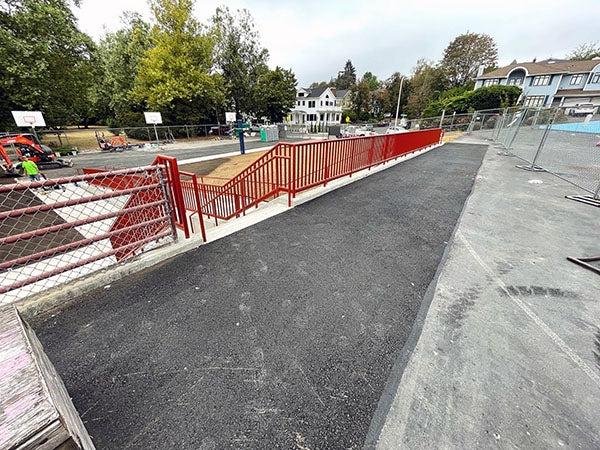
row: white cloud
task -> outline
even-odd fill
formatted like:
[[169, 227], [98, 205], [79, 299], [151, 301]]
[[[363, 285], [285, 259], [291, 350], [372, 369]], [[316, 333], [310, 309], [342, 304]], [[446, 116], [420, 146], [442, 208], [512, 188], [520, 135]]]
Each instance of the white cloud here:
[[[243, 8], [249, 9], [257, 23], [264, 44], [271, 53], [270, 64], [293, 69], [301, 84], [308, 84], [312, 81], [327, 80], [339, 71], [347, 59], [351, 59], [357, 68], [359, 75], [369, 70], [383, 79], [395, 71], [408, 73], [418, 58], [440, 60], [444, 48], [453, 37], [468, 30], [492, 35], [498, 44], [501, 65], [516, 60], [529, 60], [533, 58], [560, 57], [580, 43], [597, 41], [597, 19], [600, 15], [600, 2], [596, 0], [579, 0], [577, 4], [566, 8], [563, 0], [506, 0], [502, 2], [484, 2], [469, 0], [438, 1], [428, 0], [415, 1], [365, 0], [324, 1], [310, 0], [288, 2], [279, 0], [233, 0], [229, 1], [205, 0], [196, 4], [196, 16], [204, 22], [211, 16], [218, 5], [226, 3], [230, 9]], [[82, 5], [76, 12], [82, 29], [97, 39], [105, 32], [117, 29], [120, 24], [119, 16], [125, 11], [134, 10], [149, 18], [149, 9], [146, 0], [83, 0]]]

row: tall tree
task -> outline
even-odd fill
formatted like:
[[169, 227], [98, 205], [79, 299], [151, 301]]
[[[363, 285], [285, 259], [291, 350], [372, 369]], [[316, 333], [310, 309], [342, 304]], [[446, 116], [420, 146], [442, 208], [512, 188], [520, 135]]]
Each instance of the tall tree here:
[[150, 25], [142, 20], [139, 15], [128, 13], [123, 18], [124, 28], [105, 36], [99, 44], [95, 57], [99, 74], [99, 80], [92, 93], [92, 100], [98, 115], [106, 120], [110, 126], [122, 126], [140, 124], [142, 120], [142, 105], [132, 99], [132, 91], [134, 87], [134, 82], [139, 70], [140, 62], [151, 45], [150, 32]]
[[[394, 116], [396, 112], [398, 97], [400, 89], [400, 85], [402, 84], [402, 89], [399, 113], [404, 115], [411, 88], [411, 79], [397, 72], [395, 72], [392, 76], [385, 81], [385, 90], [387, 94], [385, 97], [385, 102], [383, 107], [383, 111]], [[401, 84], [402, 77], [404, 79]]]
[[377, 90], [380, 86], [380, 83], [378, 79], [372, 72], [368, 71], [363, 76], [362, 81], [365, 81], [369, 87], [370, 90], [373, 91]]
[[498, 56], [496, 43], [492, 37], [486, 34], [481, 34], [468, 32], [458, 36], [448, 44], [445, 50], [441, 65], [445, 72], [451, 87], [463, 85], [475, 77], [480, 66], [488, 69], [497, 66]]
[[0, 119], [3, 126], [14, 126], [9, 118], [10, 109], [28, 109], [43, 110], [48, 125], [63, 125], [75, 122], [84, 122], [89, 114], [88, 101], [89, 90], [94, 80], [91, 59], [94, 48], [92, 40], [78, 29], [75, 17], [70, 8], [70, 2], [66, 0], [23, 0], [1, 2], [0, 13], [0, 104], [1, 108]]
[[254, 112], [257, 117], [266, 117], [273, 122], [281, 122], [285, 115], [293, 108], [296, 97], [296, 87], [297, 81], [292, 71], [277, 67], [273, 70], [264, 70], [258, 77], [255, 88]]
[[572, 52], [567, 55], [567, 58], [573, 60], [589, 60], [600, 56], [600, 45], [597, 41], [592, 43], [584, 43], [576, 47]]
[[351, 98], [352, 108], [358, 120], [367, 120], [371, 118], [372, 110], [372, 94], [368, 80], [363, 79], [360, 82], [353, 85], [351, 89]]
[[356, 76], [356, 70], [350, 59], [345, 64], [344, 68], [338, 75], [335, 81], [335, 87], [338, 89], [349, 89], [356, 84], [357, 77]]
[[411, 117], [419, 117], [429, 102], [437, 99], [440, 95], [447, 87], [447, 83], [444, 72], [442, 68], [429, 61], [421, 59], [417, 63], [413, 71], [410, 81], [410, 93], [407, 100], [406, 113]]
[[238, 10], [234, 17], [227, 7], [219, 7], [212, 19], [212, 31], [216, 43], [215, 50], [215, 57], [217, 66], [224, 77], [227, 99], [231, 107], [238, 113], [244, 112], [248, 113], [252, 111], [255, 85], [259, 76], [267, 67], [268, 51], [261, 45], [259, 35], [252, 17], [247, 10]]
[[146, 51], [140, 62], [140, 66], [134, 83], [133, 96], [134, 100], [144, 102], [148, 108], [159, 110], [167, 115], [167, 120], [182, 122], [199, 122], [210, 117], [214, 119], [216, 109], [224, 103], [222, 77], [211, 72], [212, 66], [213, 42], [210, 36], [202, 32], [201, 25], [192, 17], [193, 0], [152, 0], [150, 4], [156, 22], [151, 31], [153, 47]]

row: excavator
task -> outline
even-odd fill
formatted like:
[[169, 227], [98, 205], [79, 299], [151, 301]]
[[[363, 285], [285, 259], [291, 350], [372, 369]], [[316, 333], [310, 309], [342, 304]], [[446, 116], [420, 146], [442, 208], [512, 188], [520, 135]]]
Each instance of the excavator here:
[[34, 135], [30, 134], [5, 134], [0, 136], [0, 176], [12, 176], [17, 177], [22, 175], [21, 162], [27, 158], [33, 161], [41, 168], [52, 168], [71, 167], [73, 164], [71, 160], [66, 160], [61, 158], [49, 147], [40, 143]]

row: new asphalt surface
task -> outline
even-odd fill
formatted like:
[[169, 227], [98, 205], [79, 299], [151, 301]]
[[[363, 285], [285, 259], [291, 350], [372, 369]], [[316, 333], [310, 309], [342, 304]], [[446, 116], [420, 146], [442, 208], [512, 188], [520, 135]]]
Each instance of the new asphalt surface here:
[[450, 144], [332, 192], [282, 214], [77, 299], [53, 316], [34, 320], [35, 329], [62, 378], [97, 448], [359, 448], [363, 443], [392, 367], [411, 331], [424, 294], [433, 277], [479, 168], [486, 145]]

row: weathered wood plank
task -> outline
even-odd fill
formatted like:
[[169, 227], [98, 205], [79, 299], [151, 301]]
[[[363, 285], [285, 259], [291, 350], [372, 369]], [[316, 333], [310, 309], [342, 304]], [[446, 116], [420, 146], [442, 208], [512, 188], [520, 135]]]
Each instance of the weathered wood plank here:
[[64, 385], [44, 352], [41, 344], [33, 331], [20, 317], [14, 306], [0, 307], [0, 449], [53, 449], [65, 445], [83, 449], [94, 449], [93, 444], [73, 405]]

